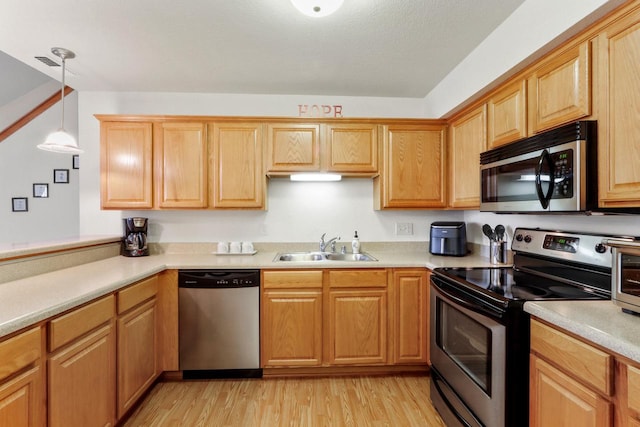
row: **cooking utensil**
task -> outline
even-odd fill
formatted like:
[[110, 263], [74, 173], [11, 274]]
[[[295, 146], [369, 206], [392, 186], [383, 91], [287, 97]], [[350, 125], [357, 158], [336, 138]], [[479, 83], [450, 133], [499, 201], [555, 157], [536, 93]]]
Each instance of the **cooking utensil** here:
[[504, 241], [505, 229], [505, 228], [502, 224], [498, 224], [495, 228], [495, 232], [497, 240], [501, 242]]
[[491, 240], [495, 240], [496, 235], [495, 234], [493, 228], [487, 224], [484, 224], [482, 228], [482, 230], [485, 236], [486, 236]]

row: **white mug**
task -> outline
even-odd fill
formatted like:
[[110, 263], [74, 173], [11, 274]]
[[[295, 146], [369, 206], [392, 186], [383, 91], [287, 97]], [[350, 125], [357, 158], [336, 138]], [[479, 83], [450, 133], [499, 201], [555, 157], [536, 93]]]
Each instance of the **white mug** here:
[[228, 253], [229, 251], [229, 244], [226, 242], [218, 242], [217, 247], [217, 252], [220, 253]]
[[242, 252], [245, 253], [251, 253], [254, 251], [254, 247], [252, 242], [244, 241], [246, 242], [242, 242]]
[[230, 242], [229, 248], [229, 252], [232, 253], [241, 253], [242, 247], [242, 246], [241, 242]]

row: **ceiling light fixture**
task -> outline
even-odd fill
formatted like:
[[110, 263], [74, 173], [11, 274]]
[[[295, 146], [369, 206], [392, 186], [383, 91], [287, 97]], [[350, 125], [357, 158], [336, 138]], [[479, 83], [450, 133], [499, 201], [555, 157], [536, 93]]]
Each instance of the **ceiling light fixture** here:
[[335, 12], [342, 6], [344, 0], [291, 0], [291, 3], [303, 14], [313, 17], [322, 17], [327, 16]]
[[38, 145], [37, 148], [42, 150], [60, 153], [72, 153], [76, 154], [84, 152], [80, 148], [79, 150], [75, 138], [64, 130], [64, 105], [65, 73], [65, 60], [75, 58], [75, 54], [67, 49], [54, 47], [51, 52], [62, 59], [62, 72], [61, 95], [62, 110], [61, 127], [55, 132], [49, 134], [44, 143]]
[[340, 174], [330, 173], [323, 173], [295, 173], [290, 175], [290, 181], [304, 181], [311, 182], [316, 181], [316, 182], [320, 181], [324, 182], [329, 181], [340, 181], [342, 177]]

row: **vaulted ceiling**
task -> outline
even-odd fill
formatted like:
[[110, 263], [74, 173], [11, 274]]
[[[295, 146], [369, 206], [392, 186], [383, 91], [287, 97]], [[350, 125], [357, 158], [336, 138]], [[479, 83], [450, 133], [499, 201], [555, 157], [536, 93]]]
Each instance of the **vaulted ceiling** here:
[[[36, 60], [34, 56], [46, 56], [60, 62], [49, 50], [57, 46], [73, 50], [78, 57], [67, 61], [67, 84], [79, 90], [278, 94], [348, 95], [352, 96], [423, 97], [525, 0], [347, 0], [335, 14], [324, 18], [313, 18], [300, 14], [288, 0], [189, 0], [182, 2], [171, 0], [3, 0], [0, 16], [0, 50], [51, 77], [60, 79], [60, 68], [51, 68]], [[0, 74], [0, 97], [12, 85]], [[0, 54], [0, 73], [7, 71], [4, 63], [8, 58]]]

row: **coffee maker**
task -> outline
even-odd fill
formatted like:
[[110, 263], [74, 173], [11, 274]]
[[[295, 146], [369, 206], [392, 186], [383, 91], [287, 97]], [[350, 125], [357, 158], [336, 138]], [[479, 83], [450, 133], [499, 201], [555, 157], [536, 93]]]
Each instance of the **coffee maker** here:
[[149, 251], [147, 243], [147, 231], [148, 219], [143, 217], [131, 217], [123, 219], [124, 225], [124, 237], [123, 237], [121, 253], [123, 256], [132, 257], [145, 256], [149, 255]]

